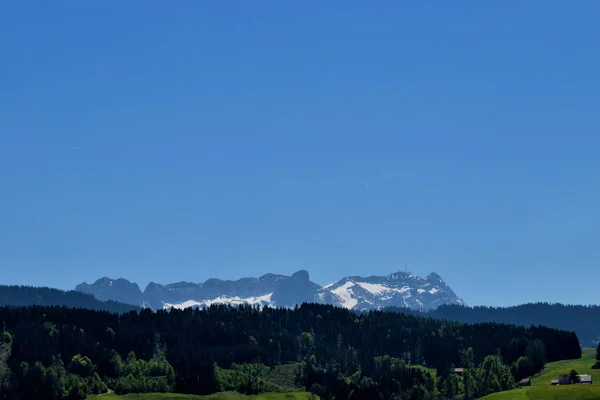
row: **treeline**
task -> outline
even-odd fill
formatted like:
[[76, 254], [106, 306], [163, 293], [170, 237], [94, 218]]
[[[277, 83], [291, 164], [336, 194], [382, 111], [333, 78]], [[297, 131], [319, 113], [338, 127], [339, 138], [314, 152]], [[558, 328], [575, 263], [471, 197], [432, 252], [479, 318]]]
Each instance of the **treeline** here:
[[[433, 373], [422, 368], [411, 367], [406, 364], [405, 360], [384, 356], [375, 358], [372, 363], [373, 369], [368, 377], [361, 369], [346, 377], [330, 365], [325, 368], [319, 367], [314, 359], [309, 361], [304, 368], [305, 380], [311, 392], [319, 395], [324, 399], [404, 399], [408, 400], [431, 399], [475, 399], [495, 392], [512, 389], [517, 385], [509, 367], [503, 363], [500, 356], [487, 356], [479, 365], [475, 365], [472, 358], [461, 374], [450, 373], [445, 376], [437, 376]], [[463, 350], [463, 355], [473, 355], [472, 349]]]
[[391, 308], [387, 309], [410, 314], [435, 318], [452, 320], [470, 324], [484, 322], [495, 322], [526, 326], [539, 325], [560, 329], [575, 331], [582, 344], [586, 347], [595, 347], [600, 339], [600, 306], [566, 305], [545, 303], [539, 302], [510, 307], [492, 307], [482, 306], [470, 307], [454, 305], [442, 305], [436, 309], [425, 312], [402, 308]]
[[[146, 310], [122, 314], [62, 307], [0, 308], [0, 322], [5, 336], [10, 338], [9, 352], [0, 365], [3, 398], [35, 398], [23, 394], [28, 386], [53, 388], [58, 397], [36, 393], [37, 398], [82, 398], [87, 394], [107, 387], [120, 393], [150, 391], [173, 391], [186, 393], [207, 394], [230, 388], [251, 392], [265, 390], [262, 365], [268, 368], [282, 363], [301, 362], [296, 381], [326, 398], [378, 394], [375, 398], [402, 398], [427, 399], [453, 395], [470, 398], [464, 378], [451, 373], [454, 367], [469, 368], [473, 379], [481, 384], [472, 391], [479, 394], [509, 388], [521, 376], [539, 371], [544, 362], [581, 357], [581, 350], [576, 335], [571, 332], [542, 327], [528, 328], [494, 323], [464, 324], [381, 311], [358, 315], [348, 310], [326, 305], [304, 304], [293, 309], [216, 306], [204, 310], [192, 309], [153, 312]], [[424, 368], [413, 368], [408, 365], [421, 365], [435, 370], [434, 375]], [[71, 367], [82, 363], [90, 368]], [[484, 383], [479, 382], [480, 375], [487, 377]], [[105, 386], [98, 385], [96, 374]], [[250, 363], [257, 367], [239, 367]]]
[[[426, 312], [410, 309], [390, 307], [388, 311], [397, 311], [412, 315], [451, 320], [471, 324], [486, 322], [492, 322], [528, 326], [542, 325], [558, 329], [575, 331], [583, 347], [595, 347], [600, 340], [600, 306], [567, 305], [544, 303], [539, 302], [509, 307], [492, 307], [482, 306], [470, 307], [455, 305], [444, 305]], [[91, 295], [76, 291], [65, 291], [44, 287], [18, 286], [10, 286], [0, 285], [0, 306], [24, 307], [31, 306], [62, 306], [123, 313], [140, 309], [139, 307], [112, 301], [101, 301]], [[114, 284], [119, 284], [120, 280], [116, 280]]]
[[62, 306], [74, 308], [83, 308], [93, 310], [100, 310], [119, 313], [124, 313], [140, 309], [134, 306], [113, 301], [101, 301], [95, 298], [94, 296], [76, 291], [64, 291], [47, 287], [15, 286], [0, 285], [0, 306], [20, 307], [37, 306]]

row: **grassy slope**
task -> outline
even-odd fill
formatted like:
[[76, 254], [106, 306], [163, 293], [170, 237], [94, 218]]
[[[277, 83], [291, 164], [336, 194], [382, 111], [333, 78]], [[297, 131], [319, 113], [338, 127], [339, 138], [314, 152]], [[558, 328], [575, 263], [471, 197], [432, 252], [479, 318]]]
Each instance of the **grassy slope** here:
[[[560, 361], [547, 364], [545, 370], [538, 376], [532, 379], [532, 386], [494, 394], [484, 397], [485, 400], [595, 400], [600, 399], [600, 370], [591, 368], [596, 364], [595, 355], [595, 350], [589, 349], [584, 349], [582, 355], [582, 359]], [[573, 368], [580, 374], [588, 374], [593, 376], [593, 385], [581, 385], [551, 386], [550, 381], [555, 378], [560, 374], [569, 373]]]
[[277, 393], [265, 393], [258, 395], [247, 396], [236, 392], [227, 392], [204, 396], [186, 395], [182, 394], [164, 393], [132, 394], [122, 396], [118, 396], [114, 394], [109, 394], [97, 396], [89, 396], [88, 400], [98, 399], [99, 400], [311, 400], [310, 394], [303, 392]]
[[430, 373], [431, 375], [435, 377], [437, 373], [436, 369], [434, 368], [430, 368], [420, 365], [410, 365], [411, 368], [417, 368]]
[[283, 364], [274, 367], [271, 371], [267, 377], [267, 381], [279, 389], [270, 389], [278, 392], [299, 392], [303, 390], [303, 388], [299, 387], [295, 384], [296, 372], [298, 364]]
[[573, 368], [580, 374], [585, 374], [592, 375], [593, 379], [594, 385], [600, 385], [600, 369], [592, 369], [596, 362], [595, 357], [595, 349], [583, 349], [582, 355], [582, 359], [560, 361], [548, 364], [541, 375], [532, 379], [532, 385], [541, 386], [545, 386], [549, 385], [552, 379], [557, 379], [558, 374], [568, 374]]
[[505, 392], [501, 392], [486, 396], [482, 399], [489, 400], [596, 400], [600, 399], [600, 385], [576, 385], [574, 386], [559, 386], [555, 387], [549, 386], [533, 386], [529, 388], [517, 389]]

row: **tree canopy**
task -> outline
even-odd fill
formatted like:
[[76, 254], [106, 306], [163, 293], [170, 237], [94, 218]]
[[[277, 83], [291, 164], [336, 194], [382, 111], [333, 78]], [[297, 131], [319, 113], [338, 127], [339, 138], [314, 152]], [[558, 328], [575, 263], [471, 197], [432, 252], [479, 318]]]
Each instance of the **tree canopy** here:
[[[325, 398], [399, 398], [432, 399], [450, 395], [468, 398], [512, 387], [519, 376], [539, 371], [545, 362], [581, 357], [581, 349], [576, 335], [572, 332], [538, 326], [529, 328], [497, 323], [467, 324], [382, 311], [361, 314], [327, 305], [304, 304], [293, 309], [217, 306], [206, 309], [190, 309], [153, 312], [149, 310], [119, 314], [104, 311], [55, 307], [0, 308], [0, 322], [5, 328], [0, 337], [4, 354], [0, 359], [0, 398], [82, 399], [89, 394], [105, 391], [108, 387], [118, 393], [162, 391], [202, 394], [231, 389], [251, 393], [266, 390], [265, 374], [278, 364], [298, 363], [297, 383]], [[452, 373], [457, 366], [466, 369], [462, 376]]]

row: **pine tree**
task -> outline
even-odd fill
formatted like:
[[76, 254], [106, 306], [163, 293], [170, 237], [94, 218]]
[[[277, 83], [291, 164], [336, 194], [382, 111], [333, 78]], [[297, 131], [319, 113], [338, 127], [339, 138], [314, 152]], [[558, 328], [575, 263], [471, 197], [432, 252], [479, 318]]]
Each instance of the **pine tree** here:
[[600, 362], [600, 343], [599, 341], [596, 351], [596, 360]]
[[572, 369], [574, 370], [571, 370], [569, 375], [570, 377], [571, 383], [579, 383], [580, 381], [580, 379], [576, 370]]

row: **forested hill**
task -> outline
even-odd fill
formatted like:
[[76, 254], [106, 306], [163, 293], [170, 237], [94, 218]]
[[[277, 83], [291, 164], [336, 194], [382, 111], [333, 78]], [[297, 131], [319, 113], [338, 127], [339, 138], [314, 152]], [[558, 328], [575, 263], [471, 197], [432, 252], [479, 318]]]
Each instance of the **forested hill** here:
[[62, 306], [74, 308], [84, 308], [92, 310], [102, 310], [111, 312], [122, 313], [140, 309], [138, 307], [112, 301], [101, 301], [90, 295], [75, 291], [64, 291], [57, 289], [42, 287], [20, 286], [12, 286], [0, 285], [0, 306], [20, 307], [29, 306]]
[[394, 310], [413, 315], [418, 315], [441, 319], [447, 319], [465, 323], [496, 322], [527, 326], [536, 325], [542, 325], [559, 329], [574, 330], [584, 347], [594, 347], [600, 338], [600, 306], [567, 305], [543, 303], [532, 303], [510, 307], [489, 307], [481, 306], [471, 307], [451, 305], [443, 305], [427, 312], [423, 312], [402, 308], [388, 308], [388, 310]]
[[[540, 370], [546, 362], [581, 357], [579, 342], [574, 333], [542, 327], [527, 328], [495, 323], [466, 324], [380, 311], [361, 314], [327, 305], [304, 304], [292, 309], [215, 306], [205, 309], [130, 312], [121, 315], [100, 311], [52, 307], [0, 308], [0, 335], [5, 351], [4, 368], [0, 358], [0, 391], [4, 390], [4, 398], [63, 398], [76, 399], [111, 388], [119, 393], [165, 390], [189, 393], [205, 394], [223, 390], [238, 390], [253, 393], [264, 390], [263, 372], [274, 365], [299, 361], [296, 382], [328, 399], [368, 398], [407, 399], [475, 398], [495, 391], [513, 388], [516, 380]], [[462, 377], [451, 373], [453, 366], [465, 367]], [[422, 365], [437, 370], [437, 377], [426, 370], [408, 365]]]

